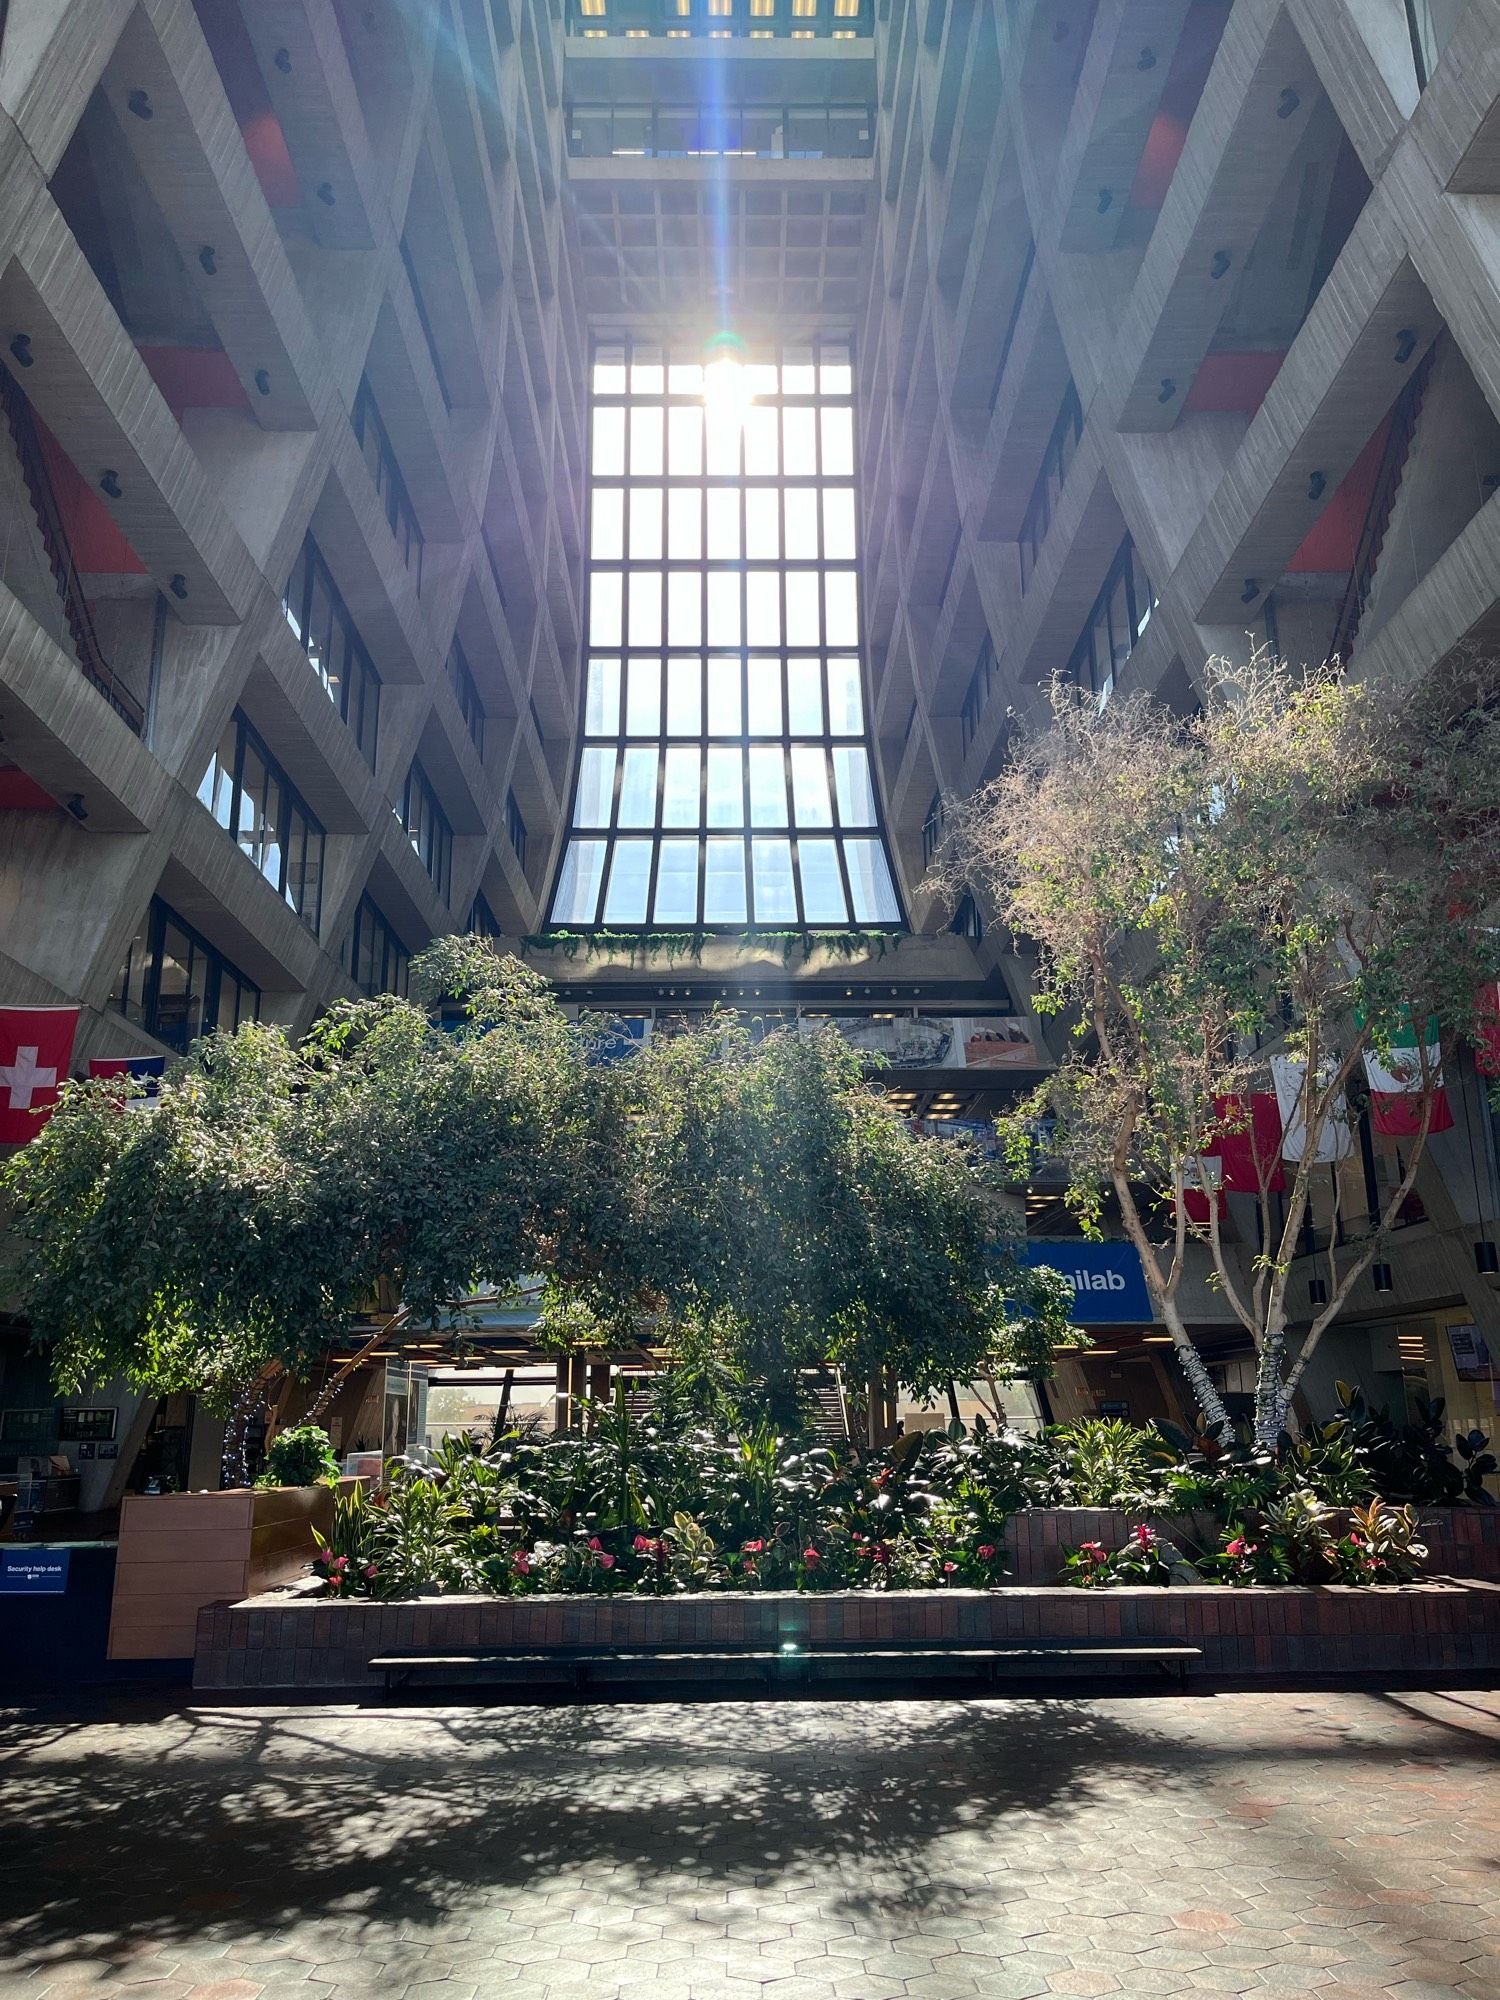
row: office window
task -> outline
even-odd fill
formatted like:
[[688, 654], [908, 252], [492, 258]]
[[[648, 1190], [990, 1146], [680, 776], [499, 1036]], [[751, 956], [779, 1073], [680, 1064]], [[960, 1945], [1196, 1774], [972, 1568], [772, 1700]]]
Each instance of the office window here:
[[1120, 672], [1147, 627], [1158, 601], [1131, 539], [1127, 536], [1093, 607], [1083, 633], [1068, 662], [1064, 676], [1095, 695], [1101, 708], [1113, 693]]
[[996, 669], [994, 649], [990, 636], [986, 634], [960, 710], [960, 726], [961, 748], [966, 752], [973, 741], [989, 698]]
[[1048, 534], [1067, 474], [1082, 435], [1082, 410], [1075, 386], [1069, 382], [1018, 537], [1022, 591], [1028, 587], [1040, 550]]
[[417, 590], [421, 590], [423, 539], [391, 446], [367, 380], [362, 378], [352, 414], [354, 432], [405, 567], [411, 572]]
[[404, 997], [407, 991], [409, 956], [393, 929], [371, 898], [367, 894], [361, 898], [345, 943], [342, 960], [345, 969], [361, 992], [371, 997], [387, 991]]
[[376, 762], [380, 684], [375, 668], [311, 535], [307, 537], [294, 565], [282, 600], [286, 619], [372, 770]]
[[507, 832], [510, 843], [524, 871], [527, 857], [528, 836], [526, 824], [513, 790], [508, 790], [506, 804]]
[[235, 840], [244, 854], [316, 935], [320, 924], [325, 848], [324, 830], [246, 719], [236, 710], [209, 763], [198, 791], [200, 801]]
[[473, 677], [459, 639], [455, 636], [449, 648], [445, 664], [447, 677], [452, 688], [469, 735], [476, 749], [482, 756], [484, 744], [484, 713]]
[[415, 851], [444, 901], [449, 901], [451, 891], [452, 831], [434, 790], [419, 762], [414, 760], [408, 772], [399, 816]]
[[569, 926], [686, 927], [899, 925], [903, 920], [882, 832], [866, 730], [858, 588], [852, 363], [846, 344], [825, 341], [748, 358], [711, 358], [637, 343], [598, 347], [593, 363], [589, 589], [581, 745], [567, 842], [552, 897], [551, 921]]
[[231, 1033], [244, 1021], [259, 1018], [261, 990], [159, 898], [154, 898], [121, 966], [107, 1004], [181, 1055], [196, 1040], [215, 1029]]

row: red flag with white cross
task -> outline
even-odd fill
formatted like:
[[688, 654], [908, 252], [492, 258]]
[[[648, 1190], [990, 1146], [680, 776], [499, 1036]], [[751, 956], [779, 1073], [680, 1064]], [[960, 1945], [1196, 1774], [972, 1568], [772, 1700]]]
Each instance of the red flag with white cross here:
[[0, 1007], [0, 1145], [22, 1144], [33, 1138], [56, 1104], [60, 1086], [67, 1078], [80, 1011], [77, 1007]]

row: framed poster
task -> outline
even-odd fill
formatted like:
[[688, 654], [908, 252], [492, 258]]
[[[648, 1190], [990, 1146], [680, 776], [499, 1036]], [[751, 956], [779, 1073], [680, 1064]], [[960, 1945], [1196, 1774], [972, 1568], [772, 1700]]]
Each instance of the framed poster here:
[[0, 1444], [31, 1445], [51, 1440], [56, 1434], [57, 1417], [53, 1406], [43, 1408], [13, 1409], [0, 1412]]

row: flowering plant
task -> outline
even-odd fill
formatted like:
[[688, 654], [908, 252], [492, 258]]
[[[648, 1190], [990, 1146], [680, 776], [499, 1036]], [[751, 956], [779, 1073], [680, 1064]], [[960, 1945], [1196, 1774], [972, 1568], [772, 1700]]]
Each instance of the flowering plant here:
[[1110, 1551], [1100, 1542], [1087, 1542], [1067, 1552], [1061, 1574], [1063, 1583], [1082, 1588], [1104, 1588], [1125, 1585], [1165, 1586], [1171, 1583], [1171, 1569], [1161, 1540], [1148, 1525], [1141, 1523], [1132, 1528], [1126, 1542], [1118, 1549]]

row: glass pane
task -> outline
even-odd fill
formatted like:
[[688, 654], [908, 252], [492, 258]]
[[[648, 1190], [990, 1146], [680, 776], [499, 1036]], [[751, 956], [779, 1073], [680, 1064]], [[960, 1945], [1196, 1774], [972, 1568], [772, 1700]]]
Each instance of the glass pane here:
[[708, 692], [708, 734], [715, 736], [739, 736], [742, 732], [741, 675], [739, 659], [711, 658], [707, 664]]
[[782, 733], [781, 668], [779, 659], [752, 658], [747, 662], [747, 734], [754, 736], [778, 735]]
[[830, 839], [801, 839], [798, 844], [804, 916], [806, 923], [842, 924], [848, 922], [848, 911], [835, 842]]
[[650, 839], [617, 839], [614, 846], [605, 897], [603, 919], [604, 924], [641, 924], [646, 920], [653, 844]]
[[852, 369], [847, 356], [847, 347], [841, 353], [836, 349], [825, 346], [821, 353], [820, 388], [822, 395], [847, 396], [852, 394]]
[[697, 477], [702, 471], [703, 449], [703, 413], [702, 408], [691, 404], [678, 404], [671, 407], [669, 413], [669, 449], [668, 470], [673, 477]]
[[747, 907], [743, 844], [740, 839], [708, 839], [706, 846], [704, 920], [710, 923], [732, 924], [747, 922]]
[[836, 736], [861, 734], [863, 729], [863, 709], [859, 664], [857, 658], [840, 657], [829, 659], [827, 663], [829, 706], [829, 733]]
[[592, 471], [595, 477], [622, 476], [624, 471], [625, 410], [619, 407], [600, 406], [594, 409]]
[[820, 414], [822, 451], [822, 470], [825, 477], [850, 476], [853, 472], [853, 434], [852, 411], [849, 407], [822, 407]]
[[617, 659], [594, 659], [589, 662], [585, 714], [585, 734], [590, 735], [613, 735], [619, 730], [620, 664]]
[[705, 414], [706, 446], [706, 470], [711, 475], [737, 475], [740, 470], [742, 425], [741, 414], [727, 398], [722, 401], [716, 397], [706, 403]]
[[744, 822], [744, 752], [738, 748], [710, 747], [707, 752], [707, 783], [706, 824], [712, 827], [742, 826]]
[[600, 884], [608, 845], [604, 840], [574, 839], [569, 842], [564, 855], [552, 912], [553, 922], [590, 924], [595, 921]]
[[675, 736], [700, 734], [702, 713], [700, 662], [696, 658], [673, 659], [668, 662], [667, 733]]
[[854, 493], [852, 488], [836, 487], [823, 490], [823, 555], [828, 560], [852, 560], [857, 556]]
[[826, 756], [821, 746], [799, 746], [790, 749], [795, 822], [800, 827], [829, 827], [833, 823]]
[[662, 638], [662, 572], [658, 570], [632, 571], [629, 575], [629, 645], [647, 647], [660, 645]]
[[624, 393], [626, 386], [626, 375], [622, 351], [616, 347], [601, 347], [598, 351], [593, 370], [592, 383], [594, 392], [599, 395], [618, 395]]
[[792, 477], [812, 477], [817, 473], [815, 413], [812, 407], [792, 405], [783, 410], [784, 458], [784, 473]]
[[821, 644], [819, 593], [819, 574], [814, 570], [787, 570], [786, 575], [786, 643], [791, 648], [816, 648]]
[[786, 663], [787, 684], [788, 732], [792, 735], [821, 735], [823, 731], [822, 666], [818, 660], [790, 659]]
[[786, 550], [791, 559], [810, 560], [818, 554], [818, 492], [816, 488], [794, 488], [785, 489], [784, 497]]
[[698, 646], [702, 639], [702, 603], [701, 572], [695, 569], [690, 571], [671, 571], [668, 576], [668, 600], [667, 643], [672, 646]]
[[739, 560], [741, 553], [740, 524], [740, 492], [738, 488], [716, 488], [708, 489], [707, 498], [708, 526], [707, 554], [711, 560]]
[[628, 661], [627, 677], [626, 734], [630, 736], [648, 735], [655, 736], [660, 733], [661, 664], [658, 659], [637, 659]]
[[776, 405], [754, 404], [745, 412], [744, 433], [744, 470], [747, 476], [775, 476], [779, 470], [779, 413]]
[[832, 646], [855, 646], [859, 640], [856, 578], [854, 570], [830, 570], [825, 573], [825, 599], [826, 643]]
[[658, 754], [654, 748], [628, 748], [624, 754], [617, 824], [621, 827], [648, 828], [656, 825], [656, 801]]
[[660, 923], [694, 923], [697, 919], [698, 874], [698, 843], [696, 839], [664, 839], [660, 845], [653, 921]]
[[596, 487], [593, 492], [591, 522], [591, 554], [594, 560], [617, 560], [623, 558], [623, 490], [615, 487]]
[[630, 541], [629, 554], [632, 561], [659, 560], [662, 555], [662, 517], [663, 489], [655, 486], [632, 487], [630, 494]]
[[663, 470], [663, 441], [664, 411], [659, 405], [632, 405], [630, 413], [630, 469], [632, 477], [659, 477]]
[[780, 494], [777, 488], [760, 487], [745, 489], [745, 553], [749, 560], [778, 560], [781, 554], [780, 535]]
[[668, 387], [672, 394], [701, 395], [703, 384], [702, 364], [688, 364], [673, 362], [668, 368]]
[[874, 826], [877, 822], [872, 780], [867, 751], [863, 746], [840, 746], [833, 749], [834, 774], [840, 824], [846, 827]]
[[[634, 396], [663, 394], [665, 385], [664, 368], [659, 358], [653, 359], [636, 358], [631, 369], [631, 392]], [[645, 354], [647, 350], [637, 349], [637, 355]]]
[[748, 572], [746, 580], [746, 643], [755, 646], [779, 646], [782, 637], [781, 570]]
[[752, 841], [752, 864], [755, 922], [759, 925], [770, 923], [794, 923], [798, 918], [793, 878], [790, 841], [784, 838], [778, 839], [757, 838]]
[[593, 645], [616, 646], [622, 642], [622, 577], [619, 571], [594, 570], [590, 582], [590, 640]]
[[698, 560], [702, 553], [702, 504], [700, 492], [695, 488], [669, 488], [667, 497], [668, 519], [668, 553], [672, 560]]
[[803, 349], [789, 349], [785, 351], [782, 369], [783, 393], [788, 396], [797, 395], [811, 395], [815, 393], [815, 374], [809, 350]]
[[662, 822], [663, 826], [696, 827], [700, 824], [700, 750], [696, 747], [675, 746], [666, 750], [662, 808]]
[[887, 861], [881, 843], [875, 839], [850, 839], [843, 842], [855, 922], [895, 922], [899, 920], [899, 911]]
[[708, 577], [708, 643], [712, 646], [738, 646], [741, 642], [740, 576], [733, 572], [711, 572]]
[[788, 822], [784, 752], [779, 746], [757, 747], [749, 749], [750, 805], [751, 824], [758, 826], [785, 827]]

